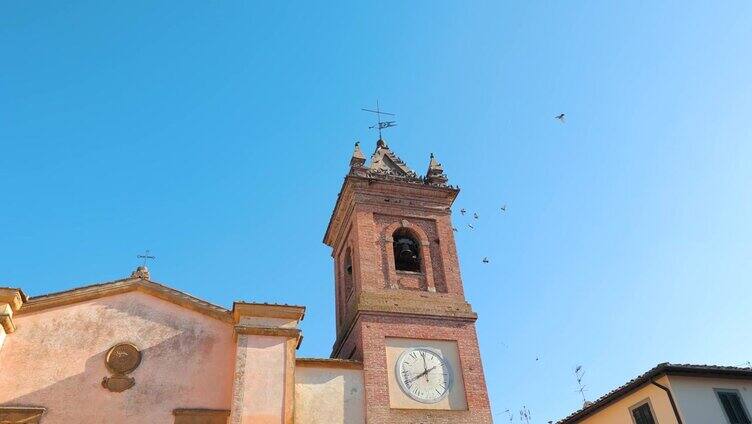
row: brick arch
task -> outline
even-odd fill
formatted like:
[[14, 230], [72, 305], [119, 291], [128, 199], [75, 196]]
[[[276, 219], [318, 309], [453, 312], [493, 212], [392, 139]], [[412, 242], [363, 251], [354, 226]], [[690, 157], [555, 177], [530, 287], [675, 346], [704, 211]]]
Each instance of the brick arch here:
[[402, 219], [385, 227], [382, 239], [384, 243], [390, 245], [385, 247], [387, 258], [389, 284], [398, 280], [393, 249], [391, 245], [394, 241], [393, 235], [395, 231], [401, 228], [406, 228], [417, 237], [420, 245], [421, 263], [422, 271], [426, 282], [427, 290], [431, 292], [435, 292], [434, 276], [430, 248], [430, 242], [428, 236], [422, 228], [406, 219]]
[[[356, 283], [357, 263], [355, 253], [355, 246], [349, 239], [342, 247], [335, 258], [336, 270], [338, 280], [337, 289], [337, 294], [338, 322], [344, 321], [346, 317], [348, 308], [348, 302], [356, 290]], [[349, 288], [347, 282], [348, 278], [346, 264], [349, 255], [350, 265], [353, 271], [349, 277]]]

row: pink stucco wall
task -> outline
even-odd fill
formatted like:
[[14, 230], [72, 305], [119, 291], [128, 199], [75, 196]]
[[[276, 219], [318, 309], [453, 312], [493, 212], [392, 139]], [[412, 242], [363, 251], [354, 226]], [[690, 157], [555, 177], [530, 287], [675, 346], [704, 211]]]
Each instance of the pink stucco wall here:
[[282, 337], [254, 336], [240, 335], [238, 339], [238, 348], [236, 370], [236, 392], [233, 401], [233, 413], [230, 419], [230, 424], [279, 424], [284, 423], [284, 397], [286, 365], [286, 347], [287, 339]]
[[[235, 358], [235, 345], [232, 325], [139, 292], [130, 292], [43, 311], [15, 316], [17, 331], [8, 336], [0, 352], [0, 405], [28, 405], [45, 407], [48, 411], [43, 420], [45, 424], [83, 423], [92, 424], [147, 423], [152, 424], [173, 423], [172, 411], [176, 408], [199, 408], [230, 409]], [[111, 346], [121, 342], [131, 342], [141, 350], [143, 357], [141, 364], [131, 375], [137, 381], [134, 387], [121, 393], [112, 393], [101, 386], [102, 377], [111, 376], [104, 364], [105, 353]]]

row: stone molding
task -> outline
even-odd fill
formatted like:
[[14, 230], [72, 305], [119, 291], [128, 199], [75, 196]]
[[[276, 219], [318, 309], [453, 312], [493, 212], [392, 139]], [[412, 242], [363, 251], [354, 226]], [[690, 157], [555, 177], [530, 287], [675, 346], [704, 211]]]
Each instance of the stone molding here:
[[46, 411], [46, 409], [42, 407], [20, 406], [0, 406], [0, 423], [17, 424], [35, 424], [39, 423], [42, 416]]
[[239, 323], [242, 316], [292, 319], [298, 321], [303, 320], [305, 313], [305, 307], [294, 305], [282, 305], [262, 303], [233, 302], [232, 314], [235, 324]]
[[13, 316], [22, 306], [27, 299], [24, 293], [20, 289], [10, 288], [0, 288], [0, 323], [6, 334], [12, 333], [16, 330], [16, 326], [13, 320]]
[[459, 188], [407, 183], [396, 181], [384, 181], [352, 175], [348, 175], [343, 183], [324, 236], [324, 243], [331, 247], [336, 247], [341, 239], [342, 224], [350, 221], [348, 217], [354, 208], [354, 197], [358, 196], [358, 204], [370, 204], [379, 205], [386, 198], [414, 199], [416, 204], [410, 205], [410, 210], [423, 210], [436, 213], [437, 209], [442, 209], [448, 212], [459, 192]]
[[361, 316], [368, 315], [425, 318], [437, 318], [447, 321], [453, 321], [476, 322], [477, 316], [470, 304], [463, 300], [443, 297], [439, 294], [422, 291], [420, 296], [414, 297], [406, 297], [406, 293], [402, 292], [396, 294], [361, 292], [357, 301], [353, 303], [352, 311], [353, 316], [348, 325], [337, 337], [332, 349], [331, 357], [336, 357], [339, 353], [343, 343], [349, 336]]
[[181, 408], [173, 410], [173, 414], [175, 418], [174, 424], [226, 424], [230, 415], [230, 410], [204, 409], [183, 409]]
[[320, 368], [343, 369], [363, 370], [363, 366], [362, 362], [342, 359], [324, 358], [296, 358], [296, 367], [315, 367]]
[[296, 340], [296, 348], [299, 348], [300, 344], [302, 341], [302, 333], [300, 329], [294, 328], [266, 327], [261, 327], [242, 325], [236, 325], [234, 328], [234, 334], [237, 339], [237, 335], [252, 335], [263, 336], [284, 337]]
[[0, 325], [4, 330], [6, 334], [13, 333], [16, 329], [15, 323], [13, 322], [12, 315], [8, 313], [0, 313]]
[[203, 314], [227, 323], [232, 323], [232, 316], [229, 310], [202, 300], [180, 291], [155, 282], [138, 278], [126, 279], [77, 288], [66, 291], [29, 298], [18, 311], [19, 315], [82, 302], [119, 294], [135, 291], [139, 291], [169, 302]]
[[13, 311], [17, 311], [22, 307], [23, 303], [27, 301], [27, 297], [22, 290], [16, 288], [12, 288], [0, 287], [0, 303], [5, 303], [9, 304]]

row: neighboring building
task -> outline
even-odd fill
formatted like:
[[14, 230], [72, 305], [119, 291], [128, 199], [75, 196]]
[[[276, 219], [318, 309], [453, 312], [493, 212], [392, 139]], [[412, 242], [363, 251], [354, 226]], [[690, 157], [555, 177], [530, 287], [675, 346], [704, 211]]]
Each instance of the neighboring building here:
[[750, 409], [752, 405], [752, 368], [745, 368], [699, 365], [679, 365], [663, 363], [616, 389], [559, 422], [559, 424], [750, 424]]
[[0, 288], [0, 423], [87, 424], [107, 423], [186, 424], [273, 424], [492, 423], [491, 413], [475, 329], [476, 315], [465, 299], [451, 220], [451, 207], [460, 190], [449, 185], [440, 165], [432, 155], [426, 176], [420, 177], [395, 155], [381, 139], [368, 166], [357, 144], [324, 238], [334, 257], [336, 333], [331, 359], [305, 359], [295, 357], [302, 338], [299, 326], [306, 308], [299, 306], [236, 302], [228, 310], [152, 281], [146, 268], [140, 266], [130, 278], [29, 298], [19, 289]]

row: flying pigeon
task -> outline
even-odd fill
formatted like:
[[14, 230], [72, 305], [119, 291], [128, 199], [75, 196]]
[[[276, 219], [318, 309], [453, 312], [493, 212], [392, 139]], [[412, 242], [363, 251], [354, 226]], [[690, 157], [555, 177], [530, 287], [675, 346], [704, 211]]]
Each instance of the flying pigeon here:
[[506, 212], [507, 205], [505, 204], [500, 208], [502, 212]]
[[462, 208], [461, 210], [460, 208], [460, 213], [463, 215], [467, 214], [466, 213], [466, 209]]
[[478, 219], [479, 217], [478, 213], [474, 213], [474, 219]]
[[561, 120], [559, 121], [562, 123], [566, 122], [565, 121], [565, 115], [566, 114], [562, 113], [556, 116], [555, 115], [555, 119]]
[[488, 258], [486, 257], [484, 257], [482, 261], [484, 263], [488, 263], [490, 262]]
[[459, 230], [455, 227], [452, 227], [452, 229], [455, 233], [456, 232]]
[[474, 226], [470, 225], [472, 224], [467, 224], [467, 225], [470, 229], [474, 229]]

